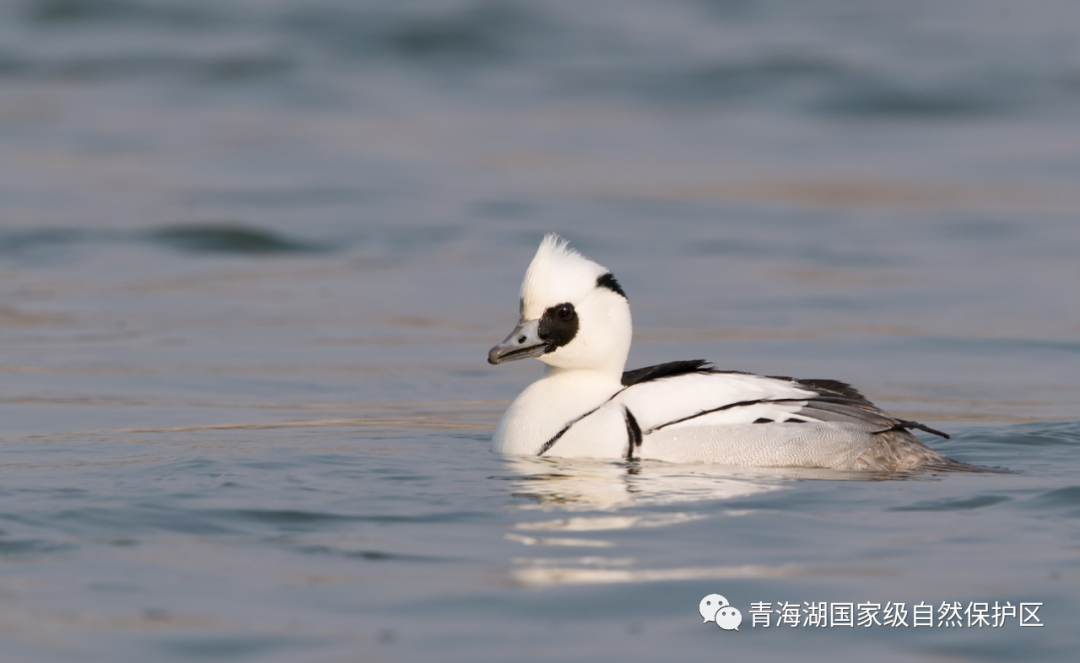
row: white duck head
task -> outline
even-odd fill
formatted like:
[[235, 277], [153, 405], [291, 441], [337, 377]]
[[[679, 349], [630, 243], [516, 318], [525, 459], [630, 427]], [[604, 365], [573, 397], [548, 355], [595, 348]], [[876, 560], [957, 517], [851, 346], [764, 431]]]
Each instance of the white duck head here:
[[629, 305], [624, 292], [609, 270], [568, 247], [567, 241], [554, 234], [547, 234], [527, 270], [521, 289], [519, 323], [504, 342], [490, 349], [488, 362], [494, 364], [535, 356], [556, 371], [586, 370], [621, 375], [630, 348], [632, 329]]

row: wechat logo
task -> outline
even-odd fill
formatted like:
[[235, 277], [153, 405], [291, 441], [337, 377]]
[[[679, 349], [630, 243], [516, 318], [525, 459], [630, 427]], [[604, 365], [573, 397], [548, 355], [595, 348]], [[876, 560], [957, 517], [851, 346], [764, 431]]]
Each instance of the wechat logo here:
[[714, 622], [723, 630], [737, 630], [742, 620], [741, 612], [729, 604], [728, 600], [724, 596], [717, 594], [710, 594], [699, 601], [699, 614], [705, 619], [703, 623]]

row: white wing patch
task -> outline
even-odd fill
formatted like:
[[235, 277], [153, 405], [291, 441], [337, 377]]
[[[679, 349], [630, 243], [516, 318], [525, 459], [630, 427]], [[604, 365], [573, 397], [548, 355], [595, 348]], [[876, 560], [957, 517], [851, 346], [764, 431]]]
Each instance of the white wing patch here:
[[676, 430], [689, 427], [718, 426], [763, 423], [783, 423], [791, 420], [806, 421], [805, 417], [798, 414], [801, 408], [806, 405], [806, 401], [796, 401], [779, 403], [761, 403], [716, 411], [660, 427], [651, 431], [664, 430]]

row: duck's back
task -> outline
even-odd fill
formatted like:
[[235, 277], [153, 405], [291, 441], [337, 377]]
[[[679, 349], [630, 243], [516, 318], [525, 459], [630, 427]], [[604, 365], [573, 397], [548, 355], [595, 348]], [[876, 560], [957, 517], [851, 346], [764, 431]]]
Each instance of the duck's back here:
[[715, 370], [699, 359], [654, 366], [624, 373], [623, 388], [598, 407], [564, 426], [558, 439], [546, 446], [542, 455], [609, 457], [617, 447], [626, 459], [652, 459], [683, 463], [705, 463], [765, 467], [816, 467], [847, 470], [895, 471], [972, 468], [935, 452], [908, 431], [914, 427], [948, 437], [916, 422], [903, 420], [884, 413], [847, 384], [830, 380], [803, 380]]

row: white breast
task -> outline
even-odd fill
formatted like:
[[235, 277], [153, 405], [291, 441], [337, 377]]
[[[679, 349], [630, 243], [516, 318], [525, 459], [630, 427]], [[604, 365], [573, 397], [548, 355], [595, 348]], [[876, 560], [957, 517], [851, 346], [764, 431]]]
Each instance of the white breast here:
[[[561, 372], [554, 371], [528, 387], [516, 398], [502, 417], [493, 437], [493, 451], [506, 454], [538, 455], [545, 443], [553, 439], [570, 424], [572, 429], [582, 425], [596, 432], [598, 424], [591, 421], [578, 420], [585, 414], [601, 406], [623, 388], [617, 378], [587, 371]], [[598, 449], [608, 449], [609, 438], [616, 432], [616, 428], [602, 428]], [[598, 452], [586, 456], [598, 458], [611, 457]], [[553, 455], [564, 456], [561, 452]], [[564, 440], [560, 437], [560, 446]]]

